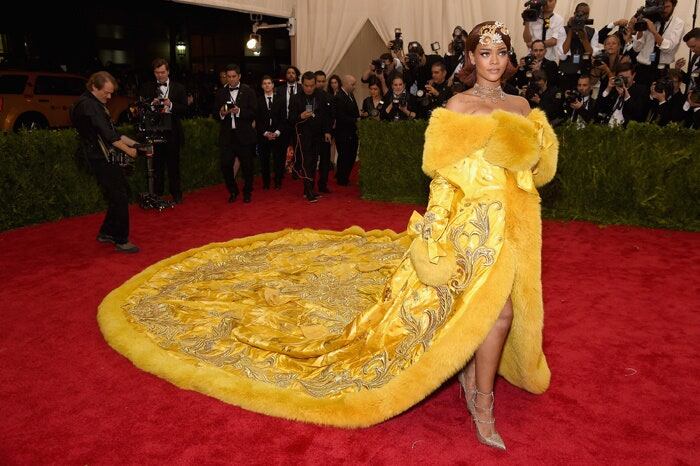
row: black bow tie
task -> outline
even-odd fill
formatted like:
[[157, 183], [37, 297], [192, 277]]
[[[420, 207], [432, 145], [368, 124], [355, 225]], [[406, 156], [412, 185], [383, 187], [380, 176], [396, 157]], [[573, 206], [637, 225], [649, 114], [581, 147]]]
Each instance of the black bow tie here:
[[167, 87], [167, 83], [158, 83], [159, 87]]
[[236, 87], [229, 87], [229, 89], [230, 91], [239, 90], [240, 87], [238, 86]]

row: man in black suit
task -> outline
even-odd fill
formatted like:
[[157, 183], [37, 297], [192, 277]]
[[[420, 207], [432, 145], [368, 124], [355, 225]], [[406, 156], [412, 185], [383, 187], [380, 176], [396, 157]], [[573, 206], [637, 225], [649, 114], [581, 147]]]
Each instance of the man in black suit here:
[[349, 185], [349, 178], [356, 158], [358, 146], [357, 120], [359, 119], [359, 111], [354, 95], [356, 80], [355, 76], [347, 75], [342, 80], [343, 84], [335, 99], [335, 116], [336, 126], [335, 130], [338, 155], [336, 174], [336, 180], [338, 185], [345, 186]]
[[155, 80], [144, 83], [139, 90], [140, 97], [155, 104], [163, 113], [167, 114], [164, 120], [166, 126], [171, 128], [164, 133], [166, 143], [156, 144], [154, 154], [154, 182], [155, 194], [162, 196], [164, 192], [165, 178], [165, 170], [167, 166], [169, 189], [175, 203], [182, 203], [182, 196], [180, 170], [180, 149], [184, 141], [184, 133], [180, 119], [187, 113], [187, 98], [184, 85], [173, 81], [169, 77], [169, 64], [165, 59], [157, 58], [152, 63], [152, 68]]
[[[317, 184], [319, 193], [330, 193], [327, 184], [331, 163], [331, 143], [322, 141], [319, 156], [319, 166], [318, 164], [319, 174]], [[319, 70], [314, 73], [316, 81], [316, 88], [325, 93], [331, 105], [331, 118], [330, 122], [331, 134], [333, 137], [334, 117], [334, 101], [330, 93], [326, 89], [326, 75], [324, 71]]]
[[219, 141], [221, 167], [226, 185], [230, 195], [228, 201], [233, 203], [239, 194], [239, 190], [233, 172], [234, 160], [238, 158], [244, 179], [243, 198], [245, 203], [251, 202], [251, 195], [253, 188], [253, 159], [256, 141], [256, 132], [252, 125], [257, 116], [257, 101], [255, 93], [252, 88], [240, 82], [240, 68], [234, 64], [226, 66], [227, 86], [218, 91], [216, 97], [216, 103], [221, 121]]
[[641, 122], [645, 121], [648, 111], [650, 89], [635, 82], [634, 64], [625, 62], [618, 65], [615, 69], [615, 78], [609, 80], [607, 88], [599, 95], [597, 112], [599, 122], [610, 126], [621, 125], [626, 126], [629, 121], [636, 121]]
[[266, 75], [262, 79], [263, 94], [258, 97], [258, 116], [256, 120], [256, 128], [258, 135], [258, 153], [261, 163], [261, 171], [263, 183], [263, 189], [270, 189], [270, 159], [271, 157], [274, 173], [274, 189], [280, 189], [284, 171], [284, 166], [287, 146], [283, 143], [281, 138], [283, 125], [282, 121], [286, 119], [285, 100], [274, 93], [274, 86], [271, 77]]
[[315, 88], [315, 77], [313, 72], [306, 72], [302, 77], [302, 92], [293, 96], [290, 101], [289, 114], [290, 122], [298, 135], [300, 143], [296, 155], [300, 160], [302, 169], [300, 175], [304, 182], [304, 195], [309, 202], [316, 202], [319, 196], [313, 190], [317, 165], [322, 141], [331, 142], [330, 125], [330, 104], [325, 93]]
[[[298, 82], [300, 76], [300, 72], [295, 66], [288, 66], [285, 73], [286, 82], [284, 85], [278, 86], [275, 92], [277, 96], [285, 101], [285, 119], [282, 123], [280, 142], [286, 147], [292, 147], [293, 151], [296, 152], [297, 141], [293, 126], [289, 122], [290, 118], [289, 109], [291, 98], [295, 95], [302, 93], [301, 85]], [[295, 170], [301, 172], [301, 166], [294, 166]], [[292, 175], [296, 180], [296, 172]]]
[[565, 120], [576, 123], [577, 125], [584, 126], [590, 123], [595, 118], [596, 100], [591, 97], [592, 90], [591, 79], [590, 75], [583, 75], [578, 78], [577, 87], [577, 91], [580, 97], [574, 98], [570, 91], [567, 91], [564, 109]]

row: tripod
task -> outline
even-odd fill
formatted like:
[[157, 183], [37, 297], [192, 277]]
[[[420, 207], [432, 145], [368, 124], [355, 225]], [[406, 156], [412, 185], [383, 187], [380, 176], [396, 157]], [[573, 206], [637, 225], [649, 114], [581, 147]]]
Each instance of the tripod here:
[[160, 211], [165, 209], [174, 207], [174, 203], [170, 201], [162, 199], [155, 193], [154, 186], [154, 144], [157, 141], [153, 141], [147, 138], [148, 142], [140, 147], [146, 157], [146, 167], [148, 192], [142, 193], [139, 196], [139, 204], [142, 209], [154, 209]]

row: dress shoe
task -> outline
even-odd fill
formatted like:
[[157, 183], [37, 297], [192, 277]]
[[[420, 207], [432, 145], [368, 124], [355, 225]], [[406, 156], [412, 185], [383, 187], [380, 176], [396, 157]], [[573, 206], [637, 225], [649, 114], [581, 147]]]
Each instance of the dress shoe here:
[[173, 196], [173, 200], [174, 204], [182, 204], [183, 202], [182, 194], [178, 194]]
[[252, 199], [251, 196], [251, 194], [244, 194], [243, 197], [243, 202], [246, 203], [250, 203]]
[[305, 197], [309, 203], [314, 203], [318, 201], [318, 198], [312, 193], [307, 193], [305, 196]]
[[324, 186], [325, 187], [319, 187], [318, 191], [321, 193], [330, 194], [331, 192], [328, 188]]
[[125, 253], [138, 253], [140, 250], [136, 245], [128, 241], [126, 243], [118, 244], [115, 245], [115, 251]]
[[114, 244], [116, 242], [114, 237], [110, 235], [99, 233], [96, 238], [97, 241], [103, 243], [110, 243]]
[[238, 194], [239, 193], [231, 193], [228, 199], [228, 203], [232, 203], [236, 201]]

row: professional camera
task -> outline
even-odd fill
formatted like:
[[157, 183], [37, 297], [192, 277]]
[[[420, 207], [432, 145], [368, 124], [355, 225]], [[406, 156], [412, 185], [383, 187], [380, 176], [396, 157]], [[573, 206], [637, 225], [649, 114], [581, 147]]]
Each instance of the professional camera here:
[[432, 99], [430, 94], [426, 91], [422, 89], [418, 89], [416, 92], [417, 103], [423, 107], [427, 107], [431, 105]]
[[582, 31], [586, 25], [590, 25], [594, 24], [594, 20], [588, 18], [584, 15], [577, 14], [572, 18], [570, 26], [572, 30], [577, 31]]
[[592, 58], [592, 64], [594, 67], [598, 67], [608, 63], [609, 61], [609, 56], [607, 52], [603, 50]]
[[373, 59], [371, 63], [374, 68], [375, 73], [381, 72], [384, 68], [384, 64], [382, 60], [380, 59]]
[[455, 37], [452, 43], [452, 48], [453, 52], [455, 55], [459, 55], [463, 53], [465, 49], [465, 43], [462, 36], [461, 35], [456, 37]]
[[394, 95], [392, 100], [392, 104], [396, 107], [405, 107], [407, 104], [407, 100], [406, 95], [407, 94], [403, 93], [402, 94], [398, 96], [398, 97]]
[[525, 92], [524, 97], [528, 100], [532, 100], [533, 97], [540, 94], [541, 90], [538, 80], [531, 78], [528, 83]]
[[534, 56], [530, 55], [527, 55], [523, 57], [523, 59], [525, 64], [523, 69], [530, 68], [535, 60]]
[[522, 19], [526, 22], [534, 22], [538, 20], [542, 15], [546, 0], [530, 0], [525, 3], [525, 9], [522, 14]]
[[654, 91], [658, 93], [664, 93], [666, 98], [668, 98], [673, 95], [674, 91], [674, 85], [673, 80], [667, 77], [659, 77], [654, 84]]
[[420, 57], [417, 53], [413, 52], [409, 52], [406, 56], [406, 64], [409, 69], [413, 69], [417, 68], [420, 64]]
[[661, 21], [664, 8], [664, 0], [646, 0], [644, 6], [638, 9], [634, 16], [637, 20], [634, 26], [634, 30], [638, 32], [647, 30], [648, 28], [644, 19], [648, 19], [653, 22], [657, 22]]
[[615, 87], [626, 87], [628, 84], [628, 80], [627, 78], [623, 76], [618, 75], [613, 78], [613, 83]]
[[568, 90], [565, 94], [565, 103], [568, 107], [569, 106], [575, 102], [584, 100], [583, 99], [583, 97], [578, 90]]
[[395, 37], [393, 41], [391, 41], [391, 50], [396, 51], [401, 51], [403, 48], [403, 44], [402, 33], [400, 28], [395, 28]]

